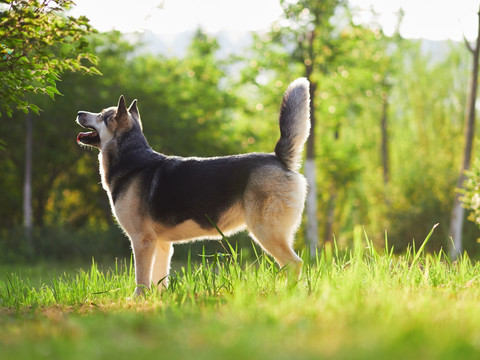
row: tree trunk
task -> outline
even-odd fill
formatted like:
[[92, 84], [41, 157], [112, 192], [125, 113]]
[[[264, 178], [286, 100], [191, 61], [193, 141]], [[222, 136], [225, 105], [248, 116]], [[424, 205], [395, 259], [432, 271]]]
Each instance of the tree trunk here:
[[387, 117], [388, 109], [388, 96], [385, 91], [382, 95], [382, 108], [381, 129], [381, 133], [382, 137], [381, 141], [382, 145], [381, 149], [382, 159], [383, 175], [383, 179], [384, 185], [387, 185], [389, 181], [389, 159], [388, 136], [388, 115]]
[[[327, 202], [326, 215], [326, 219], [324, 237], [324, 243], [331, 242], [333, 241], [333, 235], [334, 235], [333, 231], [335, 216], [336, 203], [338, 195], [336, 181], [332, 178], [330, 185], [329, 193], [329, 197]], [[340, 122], [338, 122], [335, 127], [334, 132], [334, 136], [335, 144], [339, 140], [340, 132]]]
[[[470, 84], [470, 92], [468, 100], [464, 134], [465, 140], [462, 165], [459, 178], [457, 184], [458, 189], [462, 189], [465, 178], [465, 171], [470, 168], [475, 128], [475, 105], [477, 94], [478, 70], [479, 62], [480, 40], [480, 10], [479, 8], [478, 19], [479, 22], [476, 46], [473, 50], [470, 45], [466, 43], [473, 56], [473, 66]], [[450, 225], [450, 234], [453, 240], [453, 245], [450, 250], [451, 257], [455, 258], [463, 252], [462, 231], [465, 211], [461, 205], [460, 194], [457, 192], [455, 196]]]
[[[316, 255], [318, 243], [318, 230], [317, 207], [316, 171], [315, 170], [315, 109], [314, 102], [316, 87], [316, 83], [310, 81], [310, 119], [311, 123], [310, 134], [307, 143], [307, 147], [305, 167], [305, 175], [307, 180], [308, 188], [306, 203], [306, 213], [307, 217], [306, 230], [306, 246], [310, 257], [314, 257]], [[306, 75], [310, 75], [308, 71]]]
[[26, 246], [28, 250], [32, 249], [32, 238], [31, 240], [32, 232], [32, 143], [33, 139], [32, 134], [33, 130], [32, 117], [28, 112], [25, 118], [26, 122], [25, 155], [24, 184], [23, 202], [24, 224], [25, 238], [27, 243]]
[[324, 241], [325, 243], [333, 241], [333, 228], [336, 205], [337, 196], [338, 196], [335, 185], [332, 180], [329, 192], [329, 198], [327, 203], [326, 218], [326, 222], [324, 236]]

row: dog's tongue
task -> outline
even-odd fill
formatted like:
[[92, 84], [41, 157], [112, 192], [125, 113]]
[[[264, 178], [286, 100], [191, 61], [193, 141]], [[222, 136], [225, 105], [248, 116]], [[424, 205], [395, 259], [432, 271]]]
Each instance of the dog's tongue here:
[[82, 132], [78, 134], [77, 138], [77, 142], [81, 142], [82, 138], [88, 137], [90, 133], [86, 133]]
[[77, 138], [77, 142], [84, 143], [89, 141], [89, 139], [92, 139], [98, 136], [96, 132], [92, 131], [93, 132], [82, 132], [78, 134]]

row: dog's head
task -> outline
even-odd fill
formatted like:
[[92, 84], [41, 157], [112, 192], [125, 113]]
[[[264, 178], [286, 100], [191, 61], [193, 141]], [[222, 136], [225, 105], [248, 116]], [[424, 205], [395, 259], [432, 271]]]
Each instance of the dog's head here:
[[95, 147], [101, 149], [105, 147], [111, 140], [118, 137], [122, 134], [129, 131], [133, 128], [138, 126], [142, 132], [142, 126], [139, 112], [137, 106], [137, 100], [133, 101], [127, 110], [124, 95], [119, 97], [118, 105], [103, 110], [99, 113], [94, 113], [82, 111], [78, 112], [76, 122], [83, 127], [93, 131], [79, 133], [77, 137], [77, 142], [83, 145]]

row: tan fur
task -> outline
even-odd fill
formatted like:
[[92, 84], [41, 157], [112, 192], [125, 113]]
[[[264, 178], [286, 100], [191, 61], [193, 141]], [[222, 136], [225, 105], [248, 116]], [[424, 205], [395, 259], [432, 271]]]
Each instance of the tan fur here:
[[282, 266], [292, 263], [297, 264], [302, 262], [291, 247], [293, 243], [293, 237], [300, 223], [303, 210], [306, 191], [306, 181], [300, 174], [292, 172], [287, 173], [276, 167], [272, 166], [262, 168], [254, 173], [247, 187], [245, 194], [246, 224], [255, 240]]
[[[160, 224], [156, 223], [155, 224], [152, 219], [152, 225], [159, 236], [166, 241], [175, 242], [181, 242], [204, 239], [221, 239], [221, 236], [216, 229], [205, 229], [200, 226], [193, 220], [188, 220], [174, 227], [166, 227]], [[230, 235], [242, 230], [245, 228], [245, 217], [243, 208], [240, 204], [236, 204], [223, 213], [217, 225], [224, 235]]]
[[[137, 180], [128, 189], [117, 201], [112, 208], [113, 212], [119, 223], [131, 240], [136, 270], [135, 275], [136, 284], [144, 286], [148, 288], [151, 286], [152, 278], [152, 271], [155, 258], [157, 240], [157, 236], [153, 227], [149, 225], [144, 216], [141, 215], [141, 207], [139, 201], [139, 185]], [[137, 287], [136, 294], [141, 294], [143, 291], [143, 287]], [[114, 202], [110, 199], [112, 206]]]
[[221, 217], [219, 223], [217, 224], [220, 230], [227, 236], [235, 233], [245, 229], [246, 225], [245, 218], [245, 210], [243, 204], [237, 203], [226, 211]]
[[[162, 287], [167, 287], [167, 277], [169, 273], [171, 256], [173, 255], [173, 250], [172, 243], [170, 238], [171, 234], [176, 229], [170, 229], [161, 226], [149, 218], [141, 215], [142, 213], [141, 205], [139, 201], [139, 194], [140, 188], [137, 180], [133, 182], [129, 188], [116, 202], [112, 207], [114, 214], [122, 228], [130, 238], [135, 262], [135, 276], [137, 285], [142, 285], [148, 288], [153, 284]], [[135, 294], [140, 295], [143, 291], [143, 287], [137, 287]]]
[[153, 230], [155, 229], [147, 227], [147, 219], [141, 215], [141, 205], [139, 199], [140, 186], [138, 180], [134, 180], [127, 190], [122, 195], [117, 201], [112, 207], [115, 216], [127, 234], [134, 234], [140, 232], [144, 234], [155, 231]]

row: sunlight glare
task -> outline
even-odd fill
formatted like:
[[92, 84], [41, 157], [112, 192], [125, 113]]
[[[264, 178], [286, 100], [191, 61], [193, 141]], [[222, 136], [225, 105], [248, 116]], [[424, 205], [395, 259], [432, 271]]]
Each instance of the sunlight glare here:
[[[283, 11], [278, 0], [168, 0], [145, 0], [127, 3], [116, 0], [76, 0], [77, 6], [72, 9], [72, 15], [76, 16], [83, 15], [87, 16], [95, 28], [102, 32], [116, 29], [122, 32], [138, 32], [151, 31], [157, 34], [173, 34], [195, 30], [200, 26], [205, 32], [214, 33], [221, 31], [240, 32], [267, 30], [282, 16]], [[423, 38], [433, 40], [441, 40], [450, 39], [462, 42], [464, 33], [468, 40], [476, 39], [477, 25], [478, 0], [445, 1], [433, 0], [402, 0], [396, 1], [374, 0], [349, 0], [350, 7], [354, 10], [354, 22], [368, 24], [375, 22], [382, 27], [386, 35], [392, 35], [396, 28], [399, 9], [403, 9], [405, 13], [400, 29], [401, 36], [408, 38]], [[372, 15], [371, 9], [375, 9], [376, 15]], [[306, 10], [304, 16], [309, 15]]]
[[76, 0], [77, 7], [72, 10], [74, 15], [86, 15], [98, 30], [105, 31], [116, 29], [122, 32], [149, 31], [159, 34], [171, 34], [194, 30], [200, 26], [203, 30], [211, 33], [222, 30], [233, 31], [254, 31], [262, 29], [268, 29], [272, 22], [282, 15], [282, 9], [278, 0], [244, 0], [240, 1], [228, 0], [148, 0], [136, 1], [134, 6], [129, 3], [120, 3], [116, 0]]

